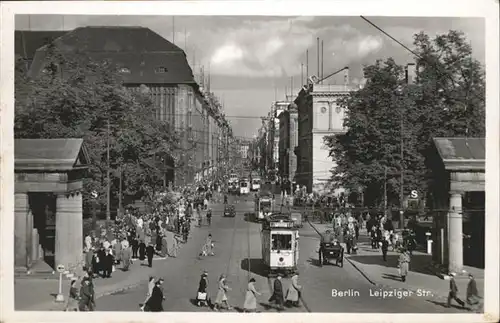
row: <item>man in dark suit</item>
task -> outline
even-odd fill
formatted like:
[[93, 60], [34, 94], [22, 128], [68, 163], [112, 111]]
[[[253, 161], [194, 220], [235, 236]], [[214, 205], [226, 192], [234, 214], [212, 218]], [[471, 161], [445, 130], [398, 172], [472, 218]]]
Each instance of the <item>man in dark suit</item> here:
[[447, 305], [447, 307], [450, 307], [452, 299], [456, 301], [460, 306], [464, 307], [465, 305], [463, 301], [457, 296], [458, 294], [458, 288], [457, 286], [454, 278], [456, 274], [455, 273], [451, 273], [450, 276], [450, 288], [448, 296]]
[[111, 253], [110, 249], [106, 249], [106, 253], [103, 260], [102, 265], [103, 263], [103, 278], [110, 278], [112, 273], [112, 269], [114, 264], [114, 258], [112, 254]]
[[480, 307], [481, 303], [481, 298], [479, 295], [476, 282], [472, 274], [469, 274], [469, 282], [467, 286], [466, 300], [469, 305], [471, 306], [471, 310], [477, 311]]

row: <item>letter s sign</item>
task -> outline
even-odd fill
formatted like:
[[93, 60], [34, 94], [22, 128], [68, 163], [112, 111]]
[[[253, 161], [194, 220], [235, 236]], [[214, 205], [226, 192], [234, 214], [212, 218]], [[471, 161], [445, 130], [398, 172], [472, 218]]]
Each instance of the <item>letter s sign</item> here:
[[415, 199], [418, 198], [418, 192], [416, 190], [412, 190], [411, 193], [411, 198]]

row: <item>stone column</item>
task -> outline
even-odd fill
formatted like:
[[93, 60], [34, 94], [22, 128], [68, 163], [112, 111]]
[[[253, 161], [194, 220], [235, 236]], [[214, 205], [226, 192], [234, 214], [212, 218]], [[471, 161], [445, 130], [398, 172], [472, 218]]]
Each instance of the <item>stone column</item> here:
[[35, 262], [39, 260], [40, 258], [39, 249], [39, 241], [38, 230], [34, 228], [31, 231], [31, 253], [32, 261]]
[[15, 222], [14, 226], [15, 232], [15, 242], [14, 247], [15, 263], [15, 267], [28, 267], [27, 259], [28, 241], [27, 237], [29, 228], [27, 228], [28, 222], [28, 218], [29, 206], [28, 197], [27, 193], [15, 193]]
[[463, 240], [462, 233], [463, 235], [462, 225], [463, 227], [462, 218], [462, 192], [451, 191], [450, 194], [450, 208], [448, 214], [448, 244], [449, 248], [448, 259], [448, 267], [450, 272], [461, 273], [463, 266]]
[[33, 226], [34, 219], [33, 218], [34, 216], [30, 209], [28, 209], [27, 219], [26, 224], [26, 230], [27, 242], [26, 240], [27, 245], [28, 261], [28, 266], [30, 266], [37, 260], [33, 255], [33, 244], [34, 244], [32, 232], [34, 227]]
[[75, 209], [72, 225], [73, 223], [73, 231], [72, 236], [75, 250], [74, 255], [74, 262], [79, 268], [83, 260], [83, 243], [84, 245], [83, 236], [83, 197], [81, 192], [77, 192], [73, 197], [74, 207], [75, 205]]
[[62, 264], [68, 269], [78, 264], [82, 257], [82, 246], [83, 242], [82, 233], [82, 198], [80, 193], [62, 194], [58, 194], [56, 204], [56, 217], [55, 252], [55, 266]]

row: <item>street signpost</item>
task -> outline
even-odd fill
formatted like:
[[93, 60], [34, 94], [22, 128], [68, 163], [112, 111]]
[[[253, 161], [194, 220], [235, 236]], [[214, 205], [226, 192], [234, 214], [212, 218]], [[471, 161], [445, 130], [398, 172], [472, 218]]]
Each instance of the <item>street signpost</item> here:
[[63, 273], [65, 270], [65, 266], [61, 264], [60, 263], [57, 267], [57, 271], [59, 272], [59, 284], [58, 293], [56, 297], [56, 302], [64, 302], [64, 296], [62, 292], [62, 277]]

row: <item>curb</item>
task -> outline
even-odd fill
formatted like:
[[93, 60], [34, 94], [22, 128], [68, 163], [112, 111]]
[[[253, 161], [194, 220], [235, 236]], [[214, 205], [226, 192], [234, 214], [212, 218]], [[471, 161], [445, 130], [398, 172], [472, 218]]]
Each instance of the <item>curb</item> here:
[[[360, 268], [350, 259], [350, 256], [344, 256], [345, 259], [364, 277], [371, 285], [387, 289], [395, 289], [412, 292], [412, 293], [416, 293], [419, 290], [423, 290], [420, 288], [409, 288], [395, 287], [385, 284], [378, 283], [371, 279], [365, 272], [365, 271]], [[433, 294], [433, 298], [439, 300], [447, 299], [447, 294], [446, 296], [431, 290], [428, 291]], [[307, 221], [309, 224], [315, 231], [319, 233], [314, 225], [309, 221]], [[446, 280], [446, 277], [441, 278]]]
[[[417, 293], [417, 291], [422, 290], [424, 289], [422, 288], [416, 288], [412, 287], [410, 288], [400, 287], [396, 287], [385, 284], [375, 282], [361, 269], [356, 265], [355, 265], [353, 261], [349, 259], [351, 257], [345, 257], [348, 261], [366, 280], [373, 285], [381, 288], [390, 289], [395, 289], [412, 292], [413, 293]], [[434, 295], [432, 297], [433, 299], [442, 300], [447, 300], [447, 294], [446, 296], [432, 290], [427, 290]]]
[[359, 273], [370, 283], [375, 286], [379, 285], [373, 281], [367, 274], [356, 265], [354, 263], [351, 259], [350, 261], [350, 257], [344, 256], [344, 257]]
[[[101, 292], [94, 295], [96, 300], [100, 298], [132, 289], [137, 287], [144, 283], [147, 280], [141, 280], [141, 281], [124, 286], [114, 289]], [[58, 303], [54, 301], [50, 301], [39, 307], [44, 308], [42, 311], [60, 311], [59, 307], [61, 307], [63, 303]], [[37, 307], [36, 305], [23, 309], [18, 310], [21, 311], [34, 311], [29, 308]], [[153, 258], [153, 260], [165, 260], [170, 257], [156, 257], [158, 258]], [[67, 275], [62, 275], [65, 276]]]

